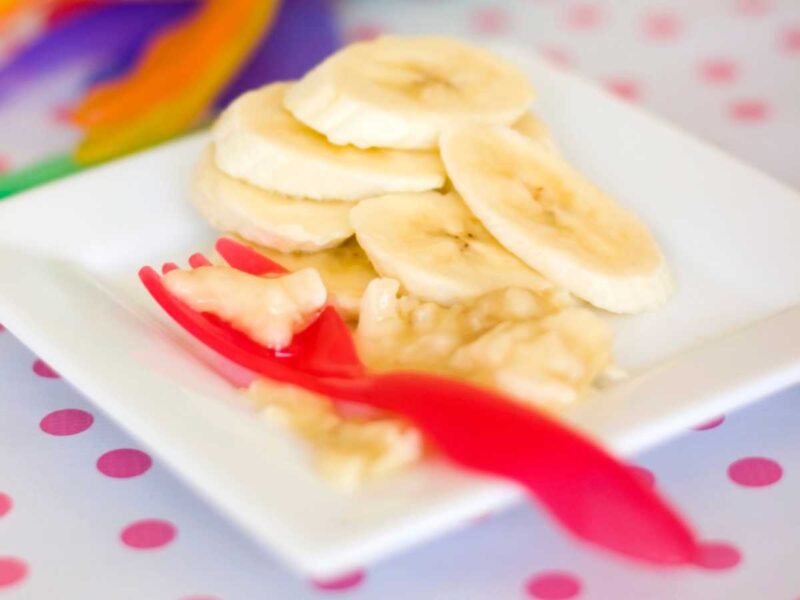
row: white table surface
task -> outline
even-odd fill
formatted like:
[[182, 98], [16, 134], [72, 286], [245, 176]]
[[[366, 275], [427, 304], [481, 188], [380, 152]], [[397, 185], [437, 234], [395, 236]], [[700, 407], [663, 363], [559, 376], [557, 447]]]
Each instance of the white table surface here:
[[[523, 507], [482, 520], [457, 533], [325, 587], [289, 572], [201, 501], [61, 379], [36, 362], [36, 358], [0, 326], [0, 598], [14, 600], [253, 600], [339, 597], [357, 600], [512, 600], [516, 599], [671, 600], [798, 600], [800, 590], [800, 389], [789, 390], [725, 418], [717, 427], [691, 432], [636, 459], [655, 476], [656, 485], [674, 500], [707, 538], [724, 541], [728, 550], [717, 556], [719, 569], [675, 571], [644, 569], [580, 546], [553, 528], [533, 507]], [[379, 32], [438, 32], [489, 39], [510, 38], [547, 52], [555, 60], [664, 115], [790, 184], [800, 185], [800, 3], [796, 0], [603, 1], [533, 0], [482, 1], [412, 0], [338, 2], [343, 26], [352, 38]], [[70, 96], [77, 73], [67, 73], [39, 85], [32, 102], [0, 109], [0, 168], [23, 166], [50, 152], [68, 149], [77, 137], [57, 117], [57, 107]]]

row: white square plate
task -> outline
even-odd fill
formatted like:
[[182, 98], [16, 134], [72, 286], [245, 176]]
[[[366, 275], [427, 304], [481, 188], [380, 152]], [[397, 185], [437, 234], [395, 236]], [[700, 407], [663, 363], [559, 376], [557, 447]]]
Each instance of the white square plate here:
[[[521, 496], [510, 484], [467, 474], [435, 460], [354, 496], [338, 495], [316, 477], [302, 445], [289, 435], [270, 428], [243, 409], [236, 392], [209, 368], [207, 353], [169, 321], [140, 286], [135, 273], [141, 265], [184, 259], [194, 250], [208, 250], [215, 235], [188, 206], [186, 191], [189, 168], [206, 140], [196, 135], [29, 192], [0, 204], [0, 320], [215, 505], [295, 567], [322, 577], [357, 567], [461, 525], [468, 517], [511, 504]], [[617, 357], [633, 378], [593, 397], [565, 417], [619, 452], [632, 453], [704, 420], [800, 379], [800, 196], [772, 179], [585, 83], [517, 50], [516, 57], [541, 90], [537, 107], [567, 158], [651, 224], [676, 272], [679, 290], [667, 308], [644, 316], [617, 319]]]

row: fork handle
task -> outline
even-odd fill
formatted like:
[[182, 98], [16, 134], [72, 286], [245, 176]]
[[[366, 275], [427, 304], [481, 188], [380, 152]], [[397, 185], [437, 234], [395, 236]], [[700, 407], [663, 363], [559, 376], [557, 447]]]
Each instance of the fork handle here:
[[689, 564], [699, 553], [697, 539], [679, 516], [624, 465], [586, 438], [541, 412], [517, 405], [497, 393], [471, 385], [437, 376], [413, 372], [372, 375], [367, 401], [374, 406], [401, 414], [418, 425], [448, 458], [467, 468], [512, 479], [524, 486], [564, 527], [580, 538], [629, 557], [657, 564]]

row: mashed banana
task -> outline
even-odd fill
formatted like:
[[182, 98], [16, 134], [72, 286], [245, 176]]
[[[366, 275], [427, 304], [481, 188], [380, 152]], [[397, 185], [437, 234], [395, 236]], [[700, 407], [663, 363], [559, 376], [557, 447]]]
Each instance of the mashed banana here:
[[[527, 405], [554, 410], [576, 401], [611, 364], [611, 333], [605, 322], [586, 309], [576, 307], [569, 295], [510, 288], [491, 292], [468, 302], [446, 307], [399, 294], [399, 281], [379, 277], [368, 285], [361, 302], [360, 317], [355, 336], [361, 358], [369, 368], [426, 370], [494, 387]], [[313, 449], [314, 460], [321, 473], [340, 490], [354, 490], [367, 481], [393, 473], [421, 459], [424, 445], [421, 433], [401, 418], [379, 414], [347, 416], [330, 399], [291, 385], [259, 379], [247, 392], [263, 416], [299, 434]], [[327, 293], [318, 273], [313, 268], [278, 277], [258, 277], [221, 266], [169, 272], [164, 279], [168, 289], [198, 310], [214, 313], [262, 343], [279, 348], [289, 344], [293, 334], [305, 327], [324, 305]]]
[[295, 386], [260, 379], [252, 384], [246, 395], [255, 402], [262, 416], [295, 432], [308, 442], [313, 450], [314, 460], [320, 472], [337, 488], [344, 491], [356, 490], [366, 481], [389, 475], [419, 460], [423, 453], [424, 444], [420, 432], [400, 418], [387, 416], [343, 416], [330, 399]]
[[398, 297], [399, 284], [395, 279], [376, 279], [369, 285], [362, 300], [361, 316], [356, 333], [358, 348], [365, 363], [375, 369], [412, 369], [432, 371], [495, 387], [526, 404], [555, 410], [576, 401], [611, 363], [612, 334], [607, 324], [589, 310], [570, 305], [568, 298], [554, 294], [540, 294], [520, 288], [508, 288], [483, 295], [473, 301], [447, 307], [406, 296]]

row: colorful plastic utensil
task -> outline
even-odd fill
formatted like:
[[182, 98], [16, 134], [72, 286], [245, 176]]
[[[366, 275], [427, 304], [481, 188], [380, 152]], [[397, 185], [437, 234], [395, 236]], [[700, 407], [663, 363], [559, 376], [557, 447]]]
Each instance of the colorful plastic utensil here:
[[101, 65], [109, 64], [119, 52], [123, 52], [156, 34], [164, 27], [185, 16], [193, 6], [188, 2], [172, 2], [167, 4], [130, 3], [103, 6], [77, 18], [65, 21], [21, 50], [9, 63], [0, 68], [0, 95], [4, 98], [20, 91], [25, 83], [79, 61], [86, 61]]
[[263, 38], [247, 63], [215, 101], [215, 108], [222, 109], [242, 93], [270, 82], [298, 79], [342, 45], [332, 3], [328, 0], [285, 0], [281, 4], [274, 25], [269, 34]]
[[205, 0], [196, 11], [179, 26], [161, 33], [145, 51], [130, 74], [120, 79], [99, 85], [88, 94], [73, 113], [74, 122], [87, 128], [87, 136], [76, 151], [76, 159], [83, 164], [92, 163], [166, 139], [191, 127], [213, 104], [214, 99], [222, 92], [230, 78], [237, 73], [273, 22], [278, 0]]
[[[196, 312], [169, 294], [154, 271], [146, 266], [139, 275], [158, 303], [190, 333], [239, 365], [279, 381], [295, 384], [336, 399], [357, 402], [400, 414], [419, 426], [447, 457], [466, 468], [511, 479], [525, 487], [567, 529], [580, 538], [620, 554], [653, 564], [674, 565], [693, 563], [699, 555], [699, 544], [688, 527], [657, 494], [641, 482], [628, 468], [587, 439], [545, 414], [526, 408], [493, 391], [438, 376], [413, 372], [372, 374], [337, 371], [337, 365], [326, 374], [319, 374], [314, 352], [331, 359], [331, 348], [352, 348], [343, 365], [357, 360], [350, 333], [337, 313], [330, 306], [319, 316], [328, 322], [329, 330], [315, 324], [319, 338], [304, 338], [307, 343], [317, 344], [324, 338], [325, 344], [297, 351], [292, 367], [278, 353], [272, 353], [236, 331], [228, 330]], [[256, 275], [277, 272], [276, 263], [231, 239], [222, 239], [216, 249], [231, 266]], [[302, 345], [304, 332], [295, 338]], [[203, 261], [195, 258], [193, 262], [202, 267]], [[309, 359], [307, 365], [298, 356]]]

